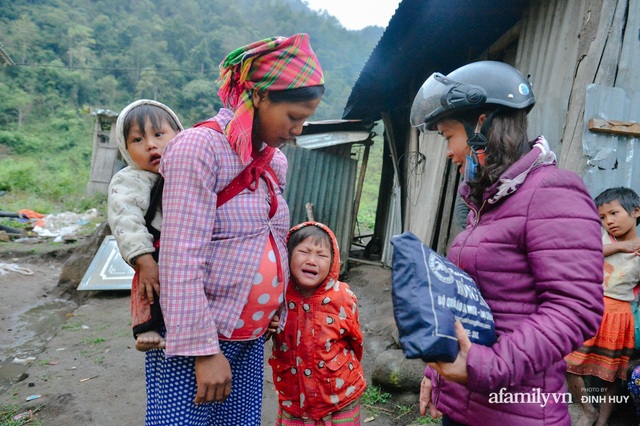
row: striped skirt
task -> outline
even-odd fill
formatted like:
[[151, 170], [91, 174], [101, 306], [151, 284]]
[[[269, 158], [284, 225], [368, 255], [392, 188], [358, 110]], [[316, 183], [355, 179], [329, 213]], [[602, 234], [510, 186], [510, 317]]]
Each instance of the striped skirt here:
[[565, 357], [568, 372], [578, 375], [589, 375], [598, 377], [605, 381], [612, 382], [617, 378], [626, 379], [626, 371], [630, 356], [634, 350], [634, 321], [629, 302], [621, 301], [604, 296], [604, 313], [601, 325], [595, 337], [584, 342], [583, 346]]
[[360, 425], [360, 401], [357, 400], [340, 410], [330, 414], [318, 420], [310, 419], [303, 419], [295, 417], [284, 411], [283, 411], [281, 406], [279, 406], [275, 426], [311, 426]]

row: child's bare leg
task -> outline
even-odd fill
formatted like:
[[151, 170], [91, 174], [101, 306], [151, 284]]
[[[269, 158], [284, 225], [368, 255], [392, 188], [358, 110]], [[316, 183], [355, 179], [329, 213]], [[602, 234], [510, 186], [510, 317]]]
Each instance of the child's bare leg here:
[[590, 403], [582, 401], [587, 401], [587, 398], [582, 398], [588, 396], [585, 385], [584, 380], [582, 376], [570, 373], [567, 373], [566, 378], [568, 387], [576, 402], [578, 402], [582, 409], [582, 414], [574, 426], [590, 426], [594, 424], [598, 418], [599, 413], [594, 406]]
[[154, 331], [149, 331], [138, 334], [135, 346], [137, 350], [145, 352], [152, 349], [164, 349], [166, 344], [164, 339], [158, 332]]
[[612, 383], [608, 384], [608, 387], [605, 392], [605, 402], [600, 404], [600, 412], [599, 416], [597, 420], [596, 426], [602, 426], [606, 425], [609, 418], [613, 410], [613, 405], [610, 401], [617, 394], [619, 382], [619, 379], [617, 379]]

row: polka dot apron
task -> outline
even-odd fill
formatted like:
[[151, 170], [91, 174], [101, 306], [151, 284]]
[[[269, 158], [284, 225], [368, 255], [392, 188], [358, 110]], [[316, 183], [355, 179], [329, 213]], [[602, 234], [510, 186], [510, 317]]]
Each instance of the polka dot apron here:
[[246, 340], [255, 339], [264, 334], [270, 321], [278, 309], [284, 298], [284, 283], [278, 277], [277, 262], [278, 262], [272, 240], [269, 238], [264, 250], [258, 270], [254, 277], [248, 299], [237, 323], [234, 331], [228, 340]]

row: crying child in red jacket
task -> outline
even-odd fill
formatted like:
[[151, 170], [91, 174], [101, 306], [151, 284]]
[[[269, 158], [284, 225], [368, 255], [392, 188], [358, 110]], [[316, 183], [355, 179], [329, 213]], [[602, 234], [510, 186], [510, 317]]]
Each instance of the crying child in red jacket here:
[[340, 259], [336, 237], [328, 227], [318, 222], [305, 222], [291, 229], [288, 236], [288, 247], [291, 278], [286, 295], [287, 317], [284, 329], [274, 335], [273, 352], [269, 362], [273, 370], [274, 384], [278, 394], [279, 406], [276, 426], [300, 424], [300, 420], [312, 419], [321, 422], [359, 424], [360, 410], [360, 397], [367, 387], [361, 363], [363, 351], [363, 338], [359, 323], [357, 299], [346, 283], [339, 281]]

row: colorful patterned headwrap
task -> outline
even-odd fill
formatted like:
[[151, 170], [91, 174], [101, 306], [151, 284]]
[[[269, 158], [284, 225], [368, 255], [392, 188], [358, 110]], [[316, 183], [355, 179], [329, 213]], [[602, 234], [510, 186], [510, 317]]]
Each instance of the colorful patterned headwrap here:
[[238, 154], [243, 164], [249, 163], [252, 147], [251, 140], [254, 111], [250, 90], [284, 90], [325, 84], [323, 74], [319, 61], [312, 49], [307, 34], [297, 34], [288, 38], [282, 37], [274, 37], [260, 40], [234, 50], [221, 62], [219, 81], [221, 85], [218, 93], [226, 108], [234, 109], [234, 115], [225, 132], [233, 148]]

